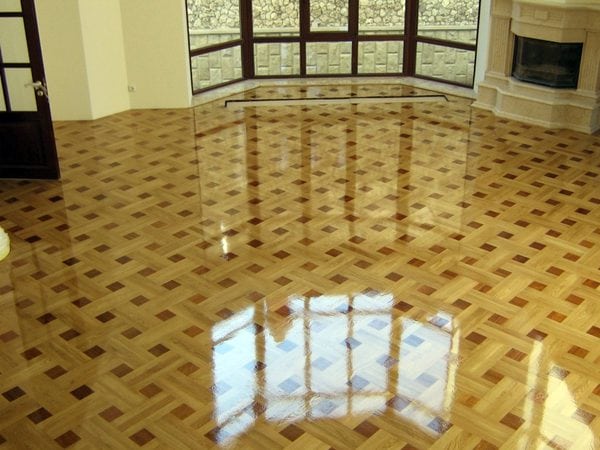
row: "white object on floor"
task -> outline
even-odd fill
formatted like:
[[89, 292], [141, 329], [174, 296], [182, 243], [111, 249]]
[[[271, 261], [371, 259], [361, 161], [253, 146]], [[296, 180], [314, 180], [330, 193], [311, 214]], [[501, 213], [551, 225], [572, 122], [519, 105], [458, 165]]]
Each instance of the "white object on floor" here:
[[9, 238], [5, 231], [0, 226], [0, 261], [4, 259], [9, 253], [10, 251], [10, 243]]

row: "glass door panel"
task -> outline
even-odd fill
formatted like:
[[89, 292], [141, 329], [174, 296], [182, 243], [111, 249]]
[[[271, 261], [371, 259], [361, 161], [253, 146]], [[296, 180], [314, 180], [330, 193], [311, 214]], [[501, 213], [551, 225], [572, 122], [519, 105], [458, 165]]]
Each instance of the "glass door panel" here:
[[349, 0], [310, 0], [310, 20], [309, 24], [311, 33], [324, 32], [338, 32], [347, 33], [349, 28]]
[[299, 6], [300, 0], [252, 0], [253, 34], [256, 37], [267, 37], [300, 36], [300, 10]]
[[2, 58], [5, 63], [29, 63], [28, 49], [23, 21], [23, 19], [19, 17], [0, 17], [0, 49], [2, 53]]
[[379, 0], [360, 0], [359, 5], [359, 34], [364, 35], [404, 35], [405, 9], [405, 0], [399, 0], [390, 7], [390, 3]]
[[0, 0], [0, 11], [5, 12], [20, 12], [21, 10], [21, 5], [20, 0]]
[[[2, 93], [0, 104], [0, 111], [25, 112], [37, 112], [36, 92], [33, 87], [33, 81], [24, 21], [22, 16], [10, 17], [0, 17], [0, 89]], [[21, 13], [20, 3], [3, 0], [0, 4], [0, 13]]]
[[31, 86], [32, 82], [31, 68], [6, 68], [5, 71], [6, 82], [8, 89], [11, 107], [12, 111], [16, 112], [33, 111], [37, 111], [37, 105], [35, 91]]

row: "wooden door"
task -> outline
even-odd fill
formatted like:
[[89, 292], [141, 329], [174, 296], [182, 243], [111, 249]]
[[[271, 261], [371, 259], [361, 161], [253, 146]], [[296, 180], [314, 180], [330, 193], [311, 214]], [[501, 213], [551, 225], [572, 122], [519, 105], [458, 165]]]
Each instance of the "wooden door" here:
[[42, 57], [34, 6], [34, 0], [0, 0], [0, 178], [35, 178], [58, 179], [60, 175], [43, 67]]

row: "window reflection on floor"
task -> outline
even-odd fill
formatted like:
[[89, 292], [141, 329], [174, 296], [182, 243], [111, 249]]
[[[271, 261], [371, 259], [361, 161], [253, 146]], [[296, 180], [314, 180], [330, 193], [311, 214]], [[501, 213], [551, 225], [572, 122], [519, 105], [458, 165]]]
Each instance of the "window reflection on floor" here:
[[443, 418], [452, 400], [458, 349], [458, 337], [452, 327], [452, 317], [439, 313], [426, 323], [398, 316], [393, 313], [394, 298], [389, 294], [362, 294], [353, 296], [339, 295], [289, 298], [286, 306], [274, 312], [263, 307], [250, 307], [226, 319], [212, 329], [215, 417], [220, 441], [224, 441], [248, 430], [262, 412], [267, 421], [290, 422], [371, 415], [389, 409], [412, 424], [420, 426], [426, 433], [441, 433], [446, 423]]
[[254, 365], [256, 357], [254, 314], [253, 308], [248, 308], [213, 327], [212, 336], [214, 344], [213, 349], [213, 374], [214, 378], [213, 391], [215, 410], [215, 419], [222, 428], [219, 438], [223, 440], [230, 436], [241, 433], [254, 423], [254, 413], [252, 409], [256, 396], [257, 384], [257, 371]]

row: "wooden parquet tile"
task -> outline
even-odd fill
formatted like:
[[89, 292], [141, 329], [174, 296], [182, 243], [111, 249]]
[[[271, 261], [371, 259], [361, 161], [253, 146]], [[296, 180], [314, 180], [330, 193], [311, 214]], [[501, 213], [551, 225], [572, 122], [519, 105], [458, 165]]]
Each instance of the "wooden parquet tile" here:
[[[64, 180], [58, 182], [0, 181], [0, 225], [12, 235], [12, 253], [0, 265], [0, 448], [58, 448], [429, 449], [600, 449], [600, 137], [523, 125], [471, 108], [468, 100], [450, 97], [449, 102], [226, 108], [218, 101], [189, 110], [133, 111], [91, 122], [55, 124]], [[259, 88], [235, 97], [250, 98], [427, 94], [401, 85], [342, 86]]]

